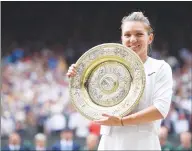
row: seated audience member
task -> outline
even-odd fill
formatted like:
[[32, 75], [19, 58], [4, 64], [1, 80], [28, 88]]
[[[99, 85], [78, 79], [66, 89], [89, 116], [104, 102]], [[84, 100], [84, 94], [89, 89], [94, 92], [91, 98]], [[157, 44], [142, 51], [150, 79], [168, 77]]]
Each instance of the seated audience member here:
[[19, 134], [15, 132], [14, 132], [10, 134], [9, 137], [8, 144], [1, 150], [4, 151], [30, 151], [30, 149], [24, 146], [21, 142], [21, 138]]
[[192, 136], [190, 132], [184, 132], [180, 134], [180, 144], [176, 149], [176, 150], [187, 151], [191, 151], [192, 149], [192, 141], [191, 143], [192, 139]]
[[162, 151], [173, 151], [174, 149], [174, 147], [169, 143], [167, 139], [168, 135], [168, 128], [163, 126], [160, 128], [159, 134], [159, 138]]
[[37, 151], [48, 151], [49, 149], [47, 147], [47, 140], [46, 136], [42, 133], [39, 133], [35, 135], [34, 140], [35, 145], [34, 150]]
[[65, 151], [63, 150], [72, 151], [76, 151], [80, 150], [80, 145], [74, 141], [73, 136], [73, 131], [71, 129], [67, 128], [63, 130], [60, 134], [60, 140], [55, 143], [52, 147], [52, 151]]
[[99, 139], [98, 135], [94, 134], [95, 133], [91, 133], [87, 136], [86, 140], [86, 144], [83, 149], [84, 150], [92, 151], [96, 151], [98, 146]]

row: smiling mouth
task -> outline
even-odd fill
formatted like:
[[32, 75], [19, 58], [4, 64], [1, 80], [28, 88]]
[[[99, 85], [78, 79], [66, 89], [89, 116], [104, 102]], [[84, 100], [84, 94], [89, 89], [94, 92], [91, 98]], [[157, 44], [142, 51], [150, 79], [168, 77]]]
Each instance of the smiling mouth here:
[[137, 49], [140, 45], [136, 45], [138, 46], [128, 46], [129, 48], [135, 50], [133, 49]]

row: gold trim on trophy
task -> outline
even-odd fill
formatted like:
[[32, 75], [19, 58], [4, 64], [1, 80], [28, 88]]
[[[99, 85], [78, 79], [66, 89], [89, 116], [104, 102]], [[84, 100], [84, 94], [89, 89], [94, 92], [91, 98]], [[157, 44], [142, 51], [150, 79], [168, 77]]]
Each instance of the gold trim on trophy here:
[[118, 116], [122, 117], [130, 113], [139, 102], [144, 91], [145, 85], [145, 75], [143, 63], [136, 53], [130, 49], [120, 44], [114, 43], [105, 43], [94, 47], [87, 51], [77, 60], [76, 65], [77, 74], [70, 79], [70, 94], [72, 102], [74, 106], [82, 115], [91, 120], [98, 120], [103, 118], [102, 114], [105, 113], [111, 115]]

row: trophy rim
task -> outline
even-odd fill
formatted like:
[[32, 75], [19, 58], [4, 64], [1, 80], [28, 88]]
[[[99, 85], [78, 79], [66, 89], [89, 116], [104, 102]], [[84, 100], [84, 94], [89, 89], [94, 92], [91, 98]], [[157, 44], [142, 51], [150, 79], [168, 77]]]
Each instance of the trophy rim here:
[[[74, 94], [73, 90], [74, 90], [73, 84], [75, 79], [76, 79], [76, 76], [70, 78], [70, 86], [69, 84], [70, 91], [71, 101], [73, 105], [78, 112], [85, 117], [90, 120], [95, 120], [102, 119], [101, 114], [107, 112], [111, 109], [119, 108], [118, 107], [119, 104], [125, 104], [125, 101], [111, 107], [105, 107], [99, 106], [95, 104], [95, 105], [90, 101], [88, 101], [88, 97], [86, 93], [87, 93], [84, 86], [86, 79], [91, 73], [92, 70], [100, 63], [102, 63], [109, 60], [116, 61], [126, 66], [128, 71], [131, 72], [128, 70], [132, 67], [130, 67], [130, 62], [120, 57], [114, 56], [109, 56], [111, 57], [103, 55], [105, 56], [99, 58], [99, 62], [96, 57], [95, 60], [93, 59], [92, 63], [87, 67], [81, 75], [80, 80], [80, 88], [78, 88], [81, 92], [84, 97], [83, 99], [83, 105], [89, 107], [96, 112], [98, 112], [97, 108], [98, 109], [100, 109], [100, 115], [98, 119], [98, 115], [94, 117], [84, 112], [86, 111], [81, 109], [83, 108], [80, 108], [78, 103], [76, 102], [76, 98], [74, 98]], [[121, 48], [121, 50], [126, 51], [133, 57], [138, 64], [141, 75], [142, 74], [140, 78], [142, 84], [141, 85], [139, 93], [137, 97], [129, 108], [125, 109], [117, 114], [111, 114], [121, 117], [125, 116], [133, 110], [139, 102], [144, 92], [146, 81], [146, 77], [143, 63], [139, 57], [134, 51], [129, 48], [126, 47], [121, 44], [115, 43], [105, 43], [93, 47], [84, 53], [76, 62], [77, 69], [87, 56], [93, 53], [99, 49], [111, 47], [117, 48]]]

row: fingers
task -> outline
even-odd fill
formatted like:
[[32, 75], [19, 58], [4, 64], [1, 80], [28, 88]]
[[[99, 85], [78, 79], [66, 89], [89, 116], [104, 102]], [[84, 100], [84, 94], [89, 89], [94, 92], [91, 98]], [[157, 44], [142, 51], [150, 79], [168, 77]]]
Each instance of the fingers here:
[[74, 77], [76, 74], [76, 70], [72, 69], [69, 69], [67, 75], [69, 77]]
[[99, 124], [103, 124], [110, 119], [108, 118], [112, 116], [109, 115], [104, 113], [104, 114], [101, 115], [105, 117], [106, 118], [98, 120], [95, 120], [93, 121]]
[[103, 113], [102, 115], [104, 118], [98, 120], [94, 120], [95, 123], [98, 124], [102, 125], [115, 126], [119, 126], [120, 125], [119, 122], [119, 118], [114, 116], [113, 116]]
[[71, 67], [76, 68], [76, 64], [72, 64]]
[[94, 120], [94, 122], [98, 123], [102, 123], [106, 121], [106, 119], [102, 119], [104, 120]]
[[102, 116], [107, 117], [111, 117], [111, 115], [105, 114], [106, 113], [102, 114]]
[[74, 77], [75, 76], [77, 72], [76, 71], [76, 64], [72, 64], [69, 68], [69, 69], [66, 75], [69, 77]]
[[105, 123], [109, 120], [107, 119], [102, 119], [98, 120], [94, 120], [95, 123], [98, 124], [105, 125]]

